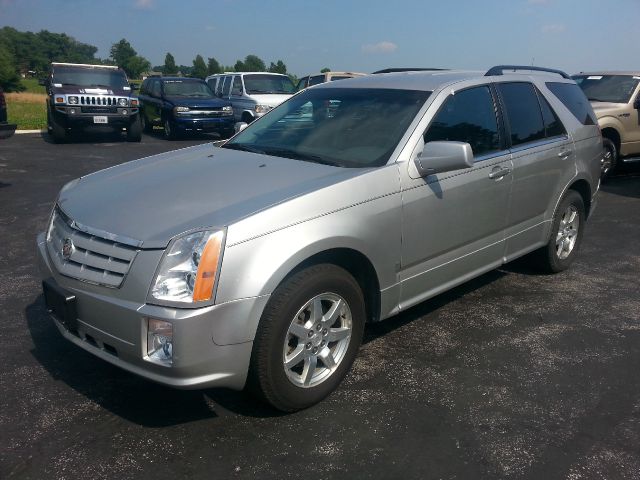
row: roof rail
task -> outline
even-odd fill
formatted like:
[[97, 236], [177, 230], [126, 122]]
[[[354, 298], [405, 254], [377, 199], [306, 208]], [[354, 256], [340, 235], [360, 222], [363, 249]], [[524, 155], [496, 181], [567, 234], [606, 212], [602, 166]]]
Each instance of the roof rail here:
[[108, 65], [83, 64], [77, 63], [55, 62], [51, 62], [52, 67], [53, 66], [73, 66], [86, 67], [99, 68], [112, 69], [116, 69], [120, 68], [118, 66]]
[[373, 72], [372, 73], [372, 74], [395, 73], [399, 72], [420, 71], [443, 71], [448, 69], [436, 68], [414, 68], [408, 67], [410, 68], [389, 68]]
[[557, 74], [561, 76], [566, 79], [571, 79], [571, 77], [566, 73], [560, 70], [547, 68], [543, 67], [529, 66], [515, 65], [498, 65], [500, 66], [495, 66], [489, 69], [485, 75], [486, 76], [499, 76], [504, 74], [503, 71], [506, 70], [510, 70], [514, 71], [518, 70], [535, 71], [545, 72]]

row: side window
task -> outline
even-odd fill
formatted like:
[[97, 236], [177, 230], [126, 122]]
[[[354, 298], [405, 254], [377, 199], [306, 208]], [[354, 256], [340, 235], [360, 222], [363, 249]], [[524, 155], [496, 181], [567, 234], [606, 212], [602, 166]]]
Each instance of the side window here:
[[159, 80], [155, 79], [152, 84], [152, 95], [156, 97], [161, 97], [162, 92], [161, 91], [161, 83]]
[[307, 85], [308, 77], [301, 78], [297, 85], [296, 89], [299, 90], [301, 90], [307, 87]]
[[226, 76], [224, 79], [224, 83], [222, 89], [222, 95], [225, 96], [229, 96], [230, 92], [231, 82], [233, 78], [232, 76]]
[[578, 85], [571, 83], [549, 82], [545, 84], [551, 91], [571, 112], [583, 125], [594, 125], [598, 123], [590, 103], [582, 90]]
[[207, 83], [213, 92], [215, 93], [216, 89], [216, 79], [215, 77], [207, 80]]
[[239, 76], [235, 76], [233, 82], [231, 91], [231, 95], [242, 95], [242, 88], [241, 77]]
[[544, 96], [536, 89], [542, 112], [545, 129], [545, 133], [547, 138], [564, 135], [566, 135], [566, 130], [559, 118]]
[[470, 143], [475, 157], [491, 152], [500, 150], [500, 141], [495, 107], [491, 93], [487, 86], [472, 88], [458, 92], [448, 98], [434, 118], [424, 135], [424, 142], [437, 141], [458, 141]]
[[502, 97], [505, 106], [507, 121], [510, 130], [512, 146], [516, 146], [545, 138], [545, 129], [539, 104], [533, 85], [529, 83], [520, 82], [516, 83], [498, 83], [497, 87]]
[[309, 86], [312, 86], [324, 83], [324, 75], [318, 75], [310, 77], [309, 84]]

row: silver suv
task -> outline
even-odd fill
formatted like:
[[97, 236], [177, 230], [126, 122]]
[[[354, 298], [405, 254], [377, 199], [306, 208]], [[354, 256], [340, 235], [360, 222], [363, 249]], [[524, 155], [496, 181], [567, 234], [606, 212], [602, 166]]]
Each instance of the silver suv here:
[[568, 268], [577, 255], [587, 219], [595, 208], [603, 148], [598, 127], [583, 116], [593, 112], [578, 86], [562, 72], [503, 73], [504, 67], [495, 67], [485, 74], [473, 72], [414, 72], [383, 74], [323, 84], [297, 94], [218, 148], [206, 144], [129, 162], [70, 182], [58, 194], [48, 227], [37, 240], [46, 303], [61, 333], [73, 343], [112, 363], [151, 380], [183, 389], [218, 386], [240, 389], [246, 386], [278, 409], [292, 412], [320, 401], [337, 387], [355, 359], [366, 322], [380, 321], [518, 257], [532, 252], [539, 268], [555, 273]]

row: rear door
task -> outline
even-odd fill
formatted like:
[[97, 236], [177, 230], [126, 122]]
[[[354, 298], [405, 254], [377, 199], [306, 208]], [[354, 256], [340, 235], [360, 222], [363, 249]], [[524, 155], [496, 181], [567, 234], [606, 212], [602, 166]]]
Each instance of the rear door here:
[[531, 82], [507, 82], [496, 84], [504, 113], [505, 125], [513, 162], [513, 188], [506, 230], [506, 240], [505, 257], [509, 260], [530, 251], [546, 242], [549, 228], [556, 202], [564, 187], [575, 174], [575, 150], [573, 142], [558, 116], [543, 96]]
[[401, 293], [401, 308], [405, 308], [445, 290], [470, 278], [500, 265], [504, 248], [504, 230], [507, 216], [511, 186], [511, 159], [502, 137], [496, 100], [493, 90], [489, 85], [482, 85], [451, 92], [442, 92], [436, 102], [445, 97], [439, 109], [427, 127], [414, 151], [413, 156], [428, 147], [428, 142], [441, 140], [469, 142], [474, 153], [474, 166], [470, 168], [423, 177], [416, 176], [411, 161], [402, 181], [403, 199], [402, 258], [400, 267]]

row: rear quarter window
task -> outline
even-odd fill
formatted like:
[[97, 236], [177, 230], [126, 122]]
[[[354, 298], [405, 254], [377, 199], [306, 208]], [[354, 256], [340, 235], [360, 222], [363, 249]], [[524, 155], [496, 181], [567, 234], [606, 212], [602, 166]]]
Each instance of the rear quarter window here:
[[589, 102], [583, 91], [577, 84], [553, 82], [547, 82], [546, 85], [549, 89], [583, 125], [593, 125], [597, 124], [597, 119]]

